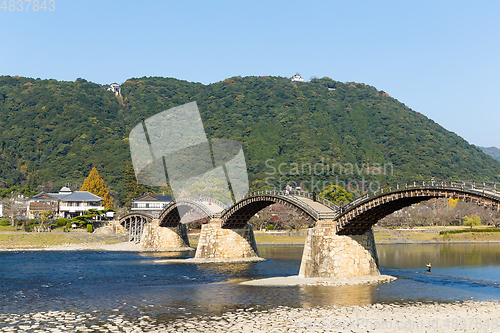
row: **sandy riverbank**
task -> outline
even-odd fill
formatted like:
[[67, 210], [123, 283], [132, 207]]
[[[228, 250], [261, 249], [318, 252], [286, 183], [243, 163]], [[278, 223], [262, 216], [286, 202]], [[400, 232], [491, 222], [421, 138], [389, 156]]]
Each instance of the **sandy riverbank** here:
[[266, 261], [267, 259], [260, 257], [247, 257], [245, 258], [210, 258], [202, 259], [198, 258], [176, 259], [169, 259], [155, 260], [154, 263], [173, 264], [194, 264], [217, 263], [232, 263], [247, 262], [251, 262]]
[[298, 286], [302, 285], [315, 286], [333, 286], [356, 285], [361, 285], [381, 283], [387, 283], [396, 280], [396, 278], [388, 275], [379, 275], [373, 276], [368, 276], [339, 277], [334, 279], [324, 278], [308, 278], [296, 276], [278, 277], [269, 278], [245, 281], [239, 284], [243, 285], [260, 286], [264, 287], [269, 286]]
[[187, 317], [167, 322], [145, 315], [138, 318], [132, 318], [119, 313], [119, 309], [104, 312], [94, 311], [90, 313], [75, 313], [68, 311], [39, 312], [18, 314], [0, 314], [0, 331], [5, 332], [17, 331], [52, 332], [212, 332], [359, 332], [491, 332], [500, 331], [500, 302], [478, 302], [468, 301], [445, 304], [429, 304], [418, 303], [404, 304], [376, 304], [364, 306], [299, 308], [279, 307], [264, 311], [256, 311], [252, 308], [238, 310], [224, 313], [219, 316], [210, 315], [194, 317]]

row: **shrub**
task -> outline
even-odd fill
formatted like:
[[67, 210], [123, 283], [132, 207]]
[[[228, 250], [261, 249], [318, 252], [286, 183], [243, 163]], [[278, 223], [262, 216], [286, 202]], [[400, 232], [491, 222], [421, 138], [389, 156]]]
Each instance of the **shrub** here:
[[267, 230], [274, 230], [274, 226], [272, 225], [268, 225], [267, 228]]
[[93, 228], [91, 224], [87, 224], [87, 232], [89, 232], [89, 233], [93, 232]]
[[10, 224], [9, 220], [3, 219], [5, 220], [0, 220], [0, 226], [9, 226]]
[[71, 222], [68, 221], [66, 224], [66, 228], [69, 228], [67, 229], [71, 228], [71, 224], [72, 226]]
[[59, 227], [65, 226], [67, 224], [67, 220], [63, 218], [59, 218], [58, 220], [57, 218], [56, 225]]
[[462, 229], [462, 230], [442, 231], [441, 230], [440, 235], [449, 235], [453, 234], [470, 233], [485, 233], [500, 232], [500, 229]]

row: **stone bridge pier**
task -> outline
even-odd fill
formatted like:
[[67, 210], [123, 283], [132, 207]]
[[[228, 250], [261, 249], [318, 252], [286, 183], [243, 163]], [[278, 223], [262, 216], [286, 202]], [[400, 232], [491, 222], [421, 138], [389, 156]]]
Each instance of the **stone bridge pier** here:
[[363, 234], [359, 235], [340, 235], [336, 234], [335, 222], [326, 222], [319, 220], [314, 228], [310, 228], [305, 244], [299, 274], [300, 277], [321, 277], [328, 278], [347, 277], [369, 275], [380, 275], [379, 266], [373, 233], [371, 228]]
[[217, 218], [213, 218], [210, 223], [202, 225], [199, 241], [195, 256], [196, 259], [240, 259], [247, 260], [252, 259], [259, 260], [257, 248], [252, 228], [248, 224], [241, 228], [222, 228], [221, 224], [221, 220]]
[[144, 225], [143, 233], [140, 242], [142, 248], [146, 250], [165, 251], [178, 251], [195, 250], [189, 246], [189, 241], [185, 224], [179, 224], [173, 227], [168, 227], [160, 226], [160, 221], [154, 218], [151, 222]]

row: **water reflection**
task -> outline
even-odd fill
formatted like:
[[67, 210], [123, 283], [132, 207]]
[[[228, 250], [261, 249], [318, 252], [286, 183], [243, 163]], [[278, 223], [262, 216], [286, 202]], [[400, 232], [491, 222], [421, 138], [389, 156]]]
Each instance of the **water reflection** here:
[[433, 260], [433, 271], [439, 267], [470, 266], [478, 267], [483, 266], [500, 264], [500, 243], [495, 243], [491, 244], [485, 243], [479, 244], [409, 244], [387, 245], [377, 245], [377, 250], [381, 267], [403, 269], [420, 269]]
[[[58, 252], [0, 252], [0, 306], [3, 313], [56, 310], [72, 310], [84, 312], [98, 311], [113, 313], [113, 309], [129, 314], [131, 318], [145, 314], [166, 320], [195, 315], [216, 314], [233, 309], [250, 308], [264, 309], [279, 306], [305, 307], [327, 305], [364, 305], [379, 302], [389, 303], [418, 301], [437, 302], [471, 299], [479, 300], [500, 299], [500, 244], [404, 244], [400, 245], [377, 245], [382, 273], [399, 277], [396, 281], [386, 284], [363, 286], [331, 286], [273, 287], [243, 286], [237, 283], [244, 280], [283, 276], [298, 275], [303, 246], [259, 246], [258, 251], [267, 261], [248, 263], [174, 264], [155, 263], [159, 259], [192, 257], [192, 252], [156, 252], [147, 253], [90, 251]], [[431, 274], [426, 272], [425, 265], [437, 254]]]
[[292, 261], [300, 261], [302, 257], [303, 251], [303, 245], [281, 245], [277, 246], [263, 245], [259, 245], [258, 248], [259, 255], [262, 257], [271, 259], [275, 260]]
[[335, 287], [329, 286], [304, 286], [300, 287], [302, 292], [307, 295], [307, 299], [304, 299], [301, 305], [305, 307], [311, 307], [327, 305], [345, 306], [354, 305], [361, 306], [371, 304], [373, 303], [373, 296], [376, 291], [377, 287], [373, 285], [363, 285], [361, 286], [339, 286]]

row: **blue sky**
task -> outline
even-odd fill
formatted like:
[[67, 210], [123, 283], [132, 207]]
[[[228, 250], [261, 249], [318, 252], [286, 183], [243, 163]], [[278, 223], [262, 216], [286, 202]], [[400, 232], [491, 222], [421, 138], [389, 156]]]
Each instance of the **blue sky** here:
[[327, 76], [335, 80], [360, 82], [374, 86], [461, 136], [471, 143], [481, 146], [500, 146], [500, 64], [500, 1], [289, 1], [56, 1], [54, 11], [26, 9], [28, 1], [24, 1], [23, 11], [0, 9], [0, 75], [15, 75], [73, 81], [80, 77], [101, 84], [116, 82], [120, 83], [131, 77], [152, 76], [171, 77], [208, 84], [233, 76], [272, 75], [289, 77], [298, 71], [306, 78]]

